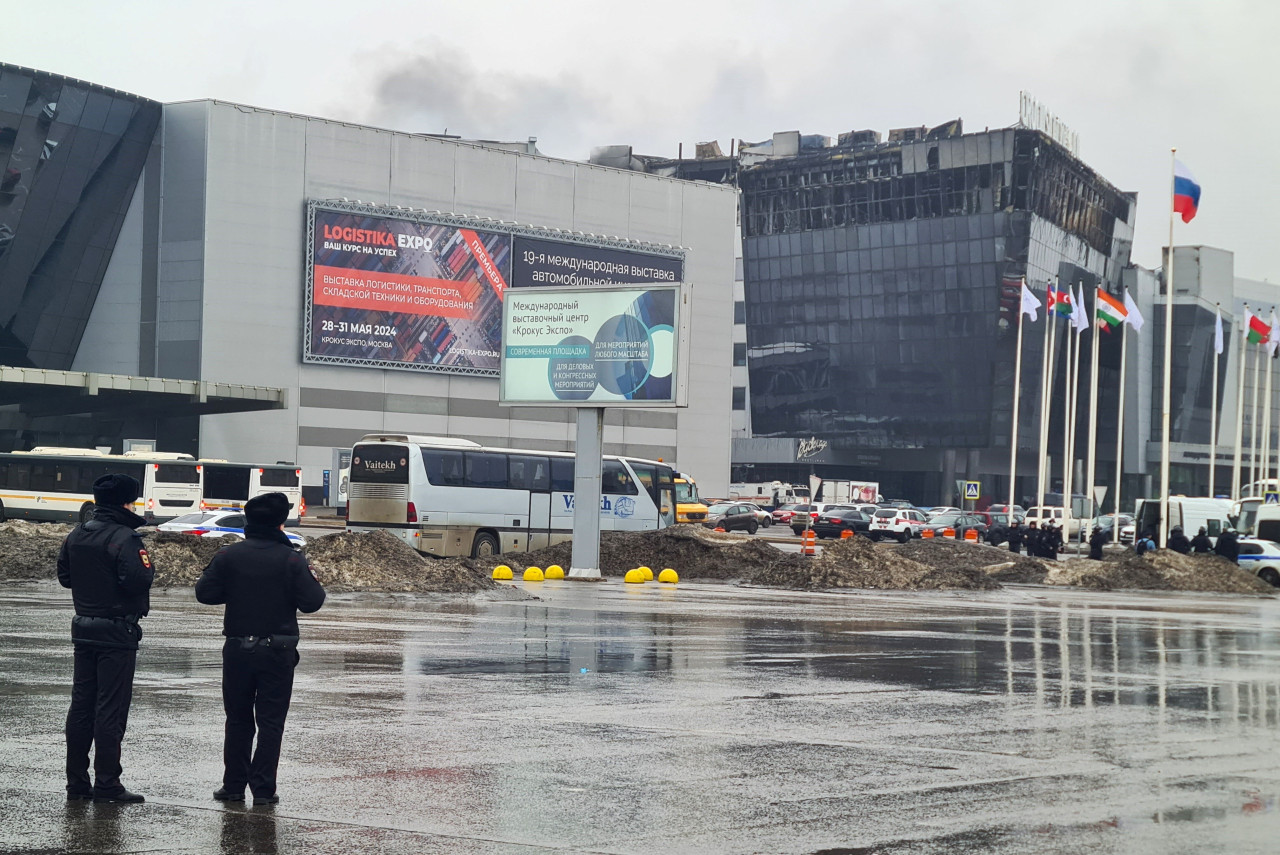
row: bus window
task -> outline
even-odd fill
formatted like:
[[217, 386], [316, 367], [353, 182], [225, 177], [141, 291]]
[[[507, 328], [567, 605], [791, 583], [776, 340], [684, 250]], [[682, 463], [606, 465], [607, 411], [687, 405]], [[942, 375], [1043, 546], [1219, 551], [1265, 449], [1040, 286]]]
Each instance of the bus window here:
[[629, 460], [629, 464], [636, 477], [654, 501], [659, 502], [656, 480], [656, 465]]
[[260, 484], [264, 487], [298, 487], [299, 480], [296, 469], [285, 469], [263, 468], [260, 477]]
[[427, 476], [429, 483], [439, 486], [464, 486], [465, 482], [462, 452], [456, 451], [422, 448], [422, 455]]
[[200, 474], [195, 465], [165, 464], [155, 464], [157, 467], [155, 477], [156, 483], [198, 484], [200, 480]]
[[508, 468], [507, 455], [494, 452], [464, 452], [466, 487], [508, 488]]
[[638, 489], [631, 477], [624, 468], [621, 462], [614, 460], [604, 460], [602, 468], [602, 493], [610, 495], [638, 495]]
[[524, 489], [544, 492], [550, 489], [550, 467], [548, 458], [513, 454], [509, 454], [509, 486], [514, 489]]
[[81, 466], [74, 463], [59, 463], [57, 467], [56, 482], [56, 491], [69, 493], [78, 491], [80, 479]]
[[574, 490], [575, 470], [573, 458], [556, 457], [551, 459], [551, 490], [555, 492], [563, 492], [572, 493]]
[[50, 492], [57, 489], [57, 480], [56, 463], [32, 463], [30, 471], [30, 482], [29, 489], [41, 492]]

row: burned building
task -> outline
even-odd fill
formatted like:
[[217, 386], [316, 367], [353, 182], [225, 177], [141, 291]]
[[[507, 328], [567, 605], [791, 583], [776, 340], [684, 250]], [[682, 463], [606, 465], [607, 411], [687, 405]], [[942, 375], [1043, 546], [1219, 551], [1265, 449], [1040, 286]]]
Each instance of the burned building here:
[[[877, 131], [852, 131], [837, 138], [781, 132], [762, 144], [737, 144], [732, 156], [644, 164], [647, 170], [739, 186], [744, 308], [752, 439], [735, 440], [735, 478], [803, 480], [816, 466], [820, 475], [880, 480], [885, 492], [926, 501], [948, 498], [955, 477], [983, 481], [984, 493], [1007, 494], [1017, 300], [1023, 276], [1041, 294], [1055, 277], [1091, 295], [1096, 284], [1119, 294], [1134, 235], [1136, 195], [1118, 190], [1047, 133], [1020, 126], [966, 134], [959, 119], [938, 126], [891, 130], [884, 142]], [[1025, 336], [1018, 496], [1035, 492], [1043, 321]], [[825, 439], [824, 450], [803, 460], [777, 451], [781, 437]], [[1114, 388], [1119, 347], [1110, 346], [1103, 355], [1104, 381]], [[1115, 425], [1115, 402], [1100, 420]]]

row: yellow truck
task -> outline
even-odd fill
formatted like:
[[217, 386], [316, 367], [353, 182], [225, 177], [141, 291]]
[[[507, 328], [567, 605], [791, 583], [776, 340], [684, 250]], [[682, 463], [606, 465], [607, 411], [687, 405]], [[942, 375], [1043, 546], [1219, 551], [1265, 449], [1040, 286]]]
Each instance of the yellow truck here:
[[699, 524], [706, 520], [707, 512], [707, 506], [701, 501], [695, 480], [689, 474], [677, 472], [674, 478], [677, 512], [677, 523], [682, 524], [690, 523]]

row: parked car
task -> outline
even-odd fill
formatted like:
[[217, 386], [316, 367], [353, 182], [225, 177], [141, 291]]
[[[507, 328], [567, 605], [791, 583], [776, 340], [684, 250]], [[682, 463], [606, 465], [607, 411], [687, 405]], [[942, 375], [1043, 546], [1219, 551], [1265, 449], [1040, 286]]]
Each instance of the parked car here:
[[755, 513], [755, 506], [748, 503], [734, 502], [722, 502], [711, 505], [707, 511], [707, 519], [702, 523], [706, 528], [722, 528], [727, 531], [744, 530], [749, 534], [755, 534], [760, 525]]
[[747, 505], [752, 508], [761, 527], [768, 528], [773, 524], [773, 518], [771, 512], [755, 503], [747, 502]]
[[838, 538], [842, 536], [844, 531], [850, 531], [855, 534], [868, 535], [871, 521], [871, 516], [855, 508], [842, 508], [823, 512], [813, 523], [813, 530], [818, 538]]
[[[198, 536], [211, 537], [230, 536], [237, 539], [244, 539], [245, 514], [239, 510], [230, 509], [192, 513], [175, 518], [157, 526], [157, 530]], [[305, 546], [306, 539], [286, 530], [285, 535], [295, 547]]]
[[977, 514], [957, 513], [946, 513], [935, 516], [928, 521], [926, 528], [933, 530], [936, 536], [941, 536], [944, 530], [954, 529], [956, 539], [963, 539], [965, 533], [970, 530], [976, 531], [980, 539], [985, 539], [989, 526]]
[[889, 500], [877, 503], [880, 508], [892, 508], [914, 510], [918, 510], [913, 503], [905, 499], [889, 499]]
[[931, 518], [934, 516], [944, 513], [953, 512], [960, 512], [961, 509], [953, 506], [936, 506], [926, 510], [926, 515]]
[[[1006, 504], [993, 504], [987, 508], [987, 512], [992, 513], [1008, 513], [1009, 506]], [[1012, 506], [1015, 517], [1020, 520], [1026, 517], [1026, 509], [1016, 504]]]
[[[856, 509], [853, 505], [829, 503], [815, 503], [798, 506], [795, 515], [791, 518], [790, 526], [794, 534], [799, 535], [805, 530], [806, 526], [811, 527], [816, 520], [821, 514], [836, 510], [851, 509]], [[807, 513], [809, 517], [808, 521], [804, 518]]]
[[[1090, 524], [1090, 534], [1095, 526], [1100, 527], [1110, 541], [1112, 537], [1116, 516], [1111, 514], [1106, 514], [1094, 518]], [[1133, 543], [1134, 516], [1121, 513], [1119, 517], [1120, 530], [1122, 543]], [[1194, 536], [1196, 531], [1187, 533], [1188, 538]], [[1129, 534], [1126, 541], [1126, 530]]]
[[1274, 587], [1280, 588], [1280, 545], [1272, 541], [1245, 538], [1239, 541], [1238, 563], [1241, 568], [1252, 573]]
[[873, 540], [889, 537], [895, 538], [904, 543], [913, 537], [918, 537], [928, 521], [923, 511], [913, 509], [881, 508], [874, 514], [869, 527], [869, 537]]
[[[1010, 523], [1009, 515], [1003, 512], [981, 511], [975, 511], [970, 514], [980, 519], [986, 524], [987, 528], [984, 538], [987, 543], [994, 545], [999, 545], [1005, 542], [1007, 538], [1006, 533]], [[1020, 524], [1023, 519], [1015, 514], [1015, 518]]]
[[797, 510], [805, 506], [798, 504], [788, 504], [774, 510], [771, 515], [775, 523], [782, 524], [789, 524], [797, 512]]

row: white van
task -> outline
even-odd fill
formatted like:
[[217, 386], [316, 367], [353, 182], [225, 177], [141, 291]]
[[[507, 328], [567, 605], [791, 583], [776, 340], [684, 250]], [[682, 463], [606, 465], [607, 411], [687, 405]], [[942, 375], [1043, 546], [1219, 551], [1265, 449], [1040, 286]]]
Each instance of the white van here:
[[[1205, 528], [1209, 537], [1215, 540], [1223, 530], [1234, 527], [1232, 520], [1232, 505], [1230, 500], [1205, 497], [1190, 497], [1177, 496], [1169, 498], [1169, 530], [1179, 526], [1188, 538], [1194, 537], [1201, 526]], [[1135, 512], [1135, 527], [1138, 534], [1148, 531], [1159, 532], [1161, 502], [1156, 499], [1138, 500]]]

